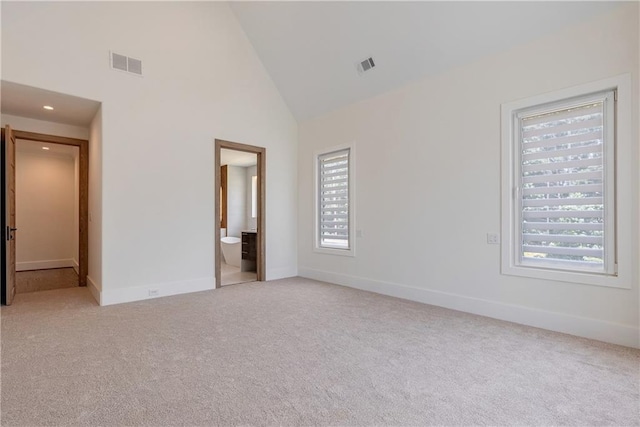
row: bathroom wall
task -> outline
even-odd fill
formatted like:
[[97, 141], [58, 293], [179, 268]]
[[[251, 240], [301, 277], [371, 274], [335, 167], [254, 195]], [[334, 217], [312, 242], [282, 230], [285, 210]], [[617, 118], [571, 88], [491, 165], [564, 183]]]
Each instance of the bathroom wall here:
[[227, 236], [240, 237], [242, 230], [247, 229], [246, 220], [246, 207], [247, 203], [246, 196], [246, 168], [237, 166], [228, 165], [227, 172]]
[[257, 229], [257, 218], [252, 218], [252, 177], [257, 176], [257, 166], [250, 166], [245, 168], [246, 170], [246, 184], [245, 189], [246, 201], [246, 205], [245, 222], [248, 229]]

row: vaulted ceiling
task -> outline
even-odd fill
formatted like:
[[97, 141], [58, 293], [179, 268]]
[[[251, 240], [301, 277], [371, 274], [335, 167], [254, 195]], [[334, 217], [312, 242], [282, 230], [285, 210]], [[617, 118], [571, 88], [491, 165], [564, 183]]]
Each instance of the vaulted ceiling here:
[[[434, 2], [281, 2], [260, 1], [256, 2], [232, 2], [231, 6], [270, 75], [295, 116], [303, 120], [388, 91], [425, 76], [434, 75], [455, 67], [516, 46], [609, 10], [621, 4], [614, 2]], [[362, 75], [357, 72], [356, 63], [372, 55], [376, 64], [373, 70]]]

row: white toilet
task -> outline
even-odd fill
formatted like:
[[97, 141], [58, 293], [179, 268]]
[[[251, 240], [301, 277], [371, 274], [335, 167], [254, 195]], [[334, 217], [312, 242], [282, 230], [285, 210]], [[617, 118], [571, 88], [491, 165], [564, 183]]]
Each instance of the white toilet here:
[[226, 264], [241, 268], [241, 239], [238, 237], [221, 237], [221, 247], [223, 256]]

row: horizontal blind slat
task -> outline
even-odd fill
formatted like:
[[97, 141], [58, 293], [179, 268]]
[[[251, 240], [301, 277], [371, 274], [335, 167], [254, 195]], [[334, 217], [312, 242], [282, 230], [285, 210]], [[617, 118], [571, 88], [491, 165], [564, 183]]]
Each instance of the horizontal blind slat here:
[[336, 174], [341, 173], [345, 175], [349, 174], [348, 173], [348, 164], [343, 164], [345, 165], [337, 165], [330, 167], [321, 167], [321, 169], [320, 173], [322, 176], [330, 174]]
[[531, 188], [526, 188], [521, 191], [523, 195], [552, 194], [581, 193], [603, 192], [603, 184], [588, 184], [586, 185], [578, 185], [556, 186], [535, 187]]
[[544, 230], [552, 231], [563, 230], [588, 231], [603, 231], [604, 228], [602, 223], [567, 223], [551, 222], [553, 223], [545, 222], [523, 222], [523, 231]]
[[595, 244], [602, 245], [603, 241], [603, 236], [568, 235], [540, 234], [523, 234], [523, 242], [527, 243], [534, 242], [552, 242], [586, 244]]
[[603, 136], [603, 129], [598, 130], [576, 135], [561, 136], [539, 140], [527, 139], [529, 140], [523, 140], [523, 149], [528, 150], [540, 148], [544, 148], [557, 147], [570, 144], [602, 140]]
[[328, 240], [335, 241], [348, 241], [348, 236], [341, 236], [325, 235], [321, 235], [321, 237], [324, 241]]
[[522, 169], [523, 172], [529, 172], [545, 170], [549, 170], [553, 171], [563, 169], [583, 168], [593, 166], [603, 166], [603, 157], [592, 157], [594, 158], [561, 161], [557, 162], [549, 162], [534, 164], [525, 164]]
[[336, 170], [336, 172], [330, 173], [323, 173], [322, 175], [322, 179], [324, 180], [328, 178], [342, 177], [347, 178], [348, 178], [348, 174], [343, 170]]
[[546, 159], [566, 157], [592, 153], [597, 154], [602, 154], [603, 150], [603, 144], [599, 143], [600, 144], [595, 144], [572, 148], [563, 149], [548, 151], [541, 151], [528, 153], [524, 153], [522, 156], [523, 163], [531, 160]]
[[525, 117], [522, 119], [523, 127], [548, 123], [578, 117], [596, 114], [602, 112], [602, 102], [597, 103], [581, 107], [563, 110], [547, 114]]
[[329, 170], [337, 168], [341, 168], [347, 166], [348, 164], [348, 158], [344, 157], [345, 158], [337, 158], [329, 160], [322, 160], [321, 162], [321, 166], [323, 170]]
[[328, 179], [322, 178], [321, 184], [323, 188], [334, 188], [339, 184], [345, 184], [345, 188], [348, 182], [348, 178], [333, 179], [329, 178]]
[[539, 175], [523, 176], [522, 178], [523, 184], [531, 183], [556, 182], [572, 182], [576, 181], [599, 180], [603, 178], [603, 171], [596, 171], [594, 172], [582, 172], [574, 173], [552, 174]]
[[530, 219], [551, 218], [603, 218], [603, 210], [587, 211], [576, 211], [558, 210], [556, 211], [525, 211], [521, 214], [524, 220]]
[[603, 125], [603, 119], [601, 114], [599, 117], [595, 117], [584, 121], [574, 121], [570, 123], [563, 124], [547, 127], [541, 127], [525, 131], [523, 131], [522, 136], [523, 139], [527, 139], [532, 137], [546, 135], [555, 135], [567, 132], [573, 132], [600, 127]]
[[533, 207], [556, 206], [571, 206], [594, 205], [603, 205], [603, 197], [586, 197], [584, 198], [565, 198], [543, 199], [524, 199], [522, 202], [524, 207]]
[[559, 247], [547, 246], [527, 245], [523, 245], [523, 251], [526, 252], [547, 254], [560, 255], [578, 256], [601, 257], [603, 256], [603, 249], [587, 248], [573, 248]]

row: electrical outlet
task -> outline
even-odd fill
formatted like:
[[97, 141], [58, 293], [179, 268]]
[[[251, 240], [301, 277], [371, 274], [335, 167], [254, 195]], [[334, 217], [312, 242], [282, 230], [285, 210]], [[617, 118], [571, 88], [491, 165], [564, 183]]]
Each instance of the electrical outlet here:
[[152, 297], [157, 296], [159, 296], [159, 290], [157, 289], [149, 289], [148, 292], [148, 296]]
[[487, 233], [487, 244], [499, 244], [499, 234], [497, 233]]

